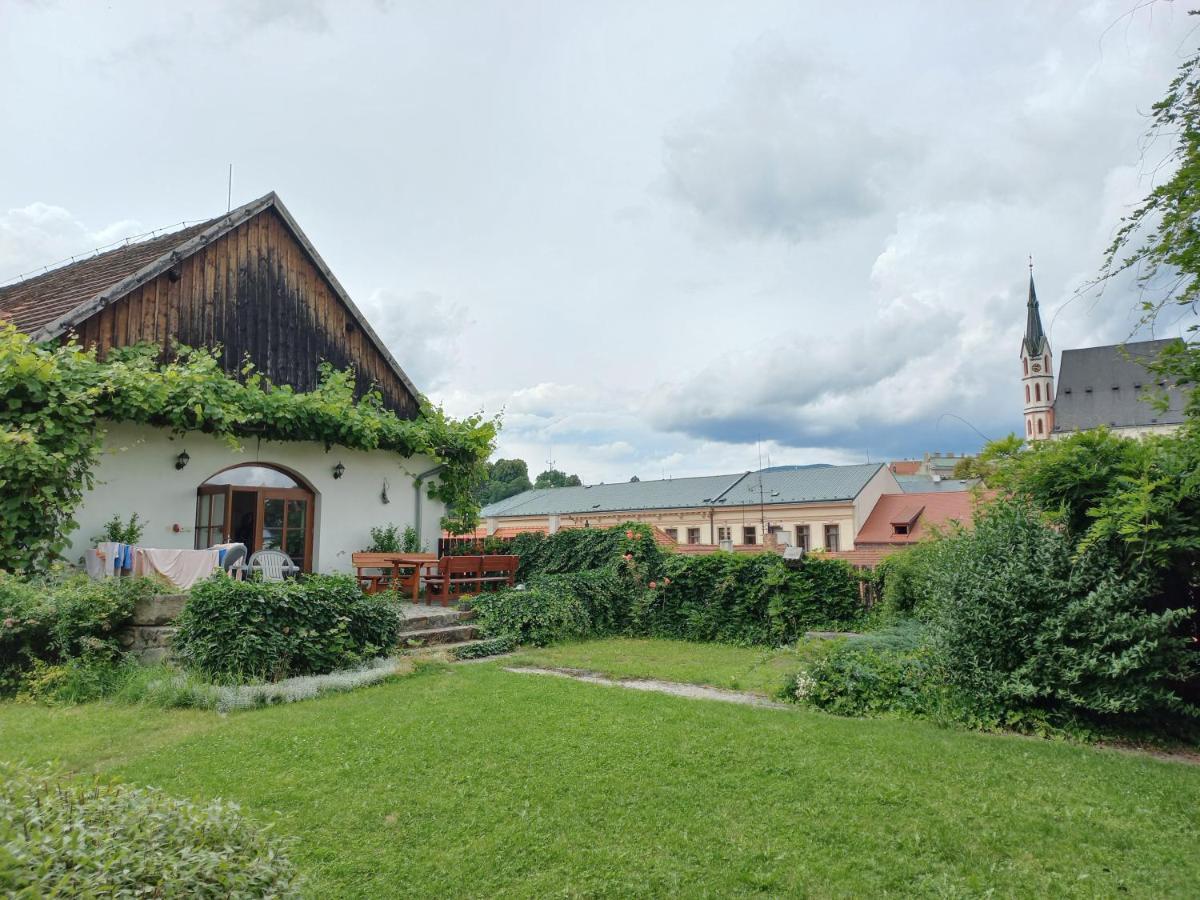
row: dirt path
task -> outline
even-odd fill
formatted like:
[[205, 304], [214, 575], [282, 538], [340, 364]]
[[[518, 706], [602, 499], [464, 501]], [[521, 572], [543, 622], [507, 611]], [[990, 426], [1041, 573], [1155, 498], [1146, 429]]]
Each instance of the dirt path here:
[[590, 683], [665, 694], [695, 699], [704, 699], [737, 704], [778, 709], [792, 709], [791, 705], [772, 700], [756, 694], [727, 690], [704, 686], [649, 679], [614, 679], [599, 673], [580, 669], [514, 666], [503, 669], [513, 673], [560, 677]]

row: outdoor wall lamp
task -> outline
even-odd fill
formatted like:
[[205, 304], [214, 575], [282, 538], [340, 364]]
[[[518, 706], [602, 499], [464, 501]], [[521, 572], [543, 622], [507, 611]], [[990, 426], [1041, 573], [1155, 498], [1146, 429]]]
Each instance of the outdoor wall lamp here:
[[177, 455], [175, 462], [175, 470], [181, 470], [186, 467], [190, 459], [188, 454], [185, 450]]
[[345, 471], [344, 465], [340, 461], [333, 467], [332, 474], [334, 479], [336, 480], [341, 478]]

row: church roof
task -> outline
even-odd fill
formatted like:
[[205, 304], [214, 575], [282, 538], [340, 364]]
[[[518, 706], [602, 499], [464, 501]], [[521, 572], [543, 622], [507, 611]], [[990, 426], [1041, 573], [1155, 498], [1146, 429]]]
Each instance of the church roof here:
[[1025, 335], [1023, 341], [1023, 349], [1030, 356], [1038, 356], [1043, 354], [1048, 346], [1048, 342], [1042, 326], [1038, 301], [1033, 278], [1031, 271], [1029, 283], [1027, 306], [1027, 323]]
[[[1145, 367], [1176, 339], [1166, 339], [1078, 349], [1064, 351], [1059, 368], [1058, 388], [1054, 406], [1054, 433], [1064, 433], [1104, 426], [1115, 428], [1179, 424], [1184, 421], [1183, 410], [1189, 393], [1186, 389], [1162, 380]], [[1165, 393], [1169, 400], [1168, 409], [1160, 412], [1152, 402], [1152, 397]]]

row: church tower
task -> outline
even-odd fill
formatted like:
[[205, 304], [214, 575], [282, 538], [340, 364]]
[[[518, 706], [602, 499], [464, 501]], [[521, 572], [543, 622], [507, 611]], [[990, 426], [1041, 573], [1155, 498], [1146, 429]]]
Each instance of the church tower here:
[[1053, 428], [1053, 416], [1054, 383], [1052, 372], [1052, 352], [1042, 326], [1039, 307], [1034, 284], [1031, 261], [1028, 295], [1026, 332], [1021, 345], [1021, 360], [1024, 397], [1025, 439], [1029, 441], [1049, 439]]

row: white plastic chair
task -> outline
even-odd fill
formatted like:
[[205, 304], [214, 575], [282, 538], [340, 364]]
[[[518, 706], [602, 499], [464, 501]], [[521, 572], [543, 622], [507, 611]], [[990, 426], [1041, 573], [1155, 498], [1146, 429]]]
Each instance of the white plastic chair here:
[[264, 550], [254, 553], [246, 564], [245, 568], [251, 575], [256, 570], [260, 572], [263, 582], [283, 582], [286, 576], [298, 573], [299, 568], [286, 553], [278, 550]]

